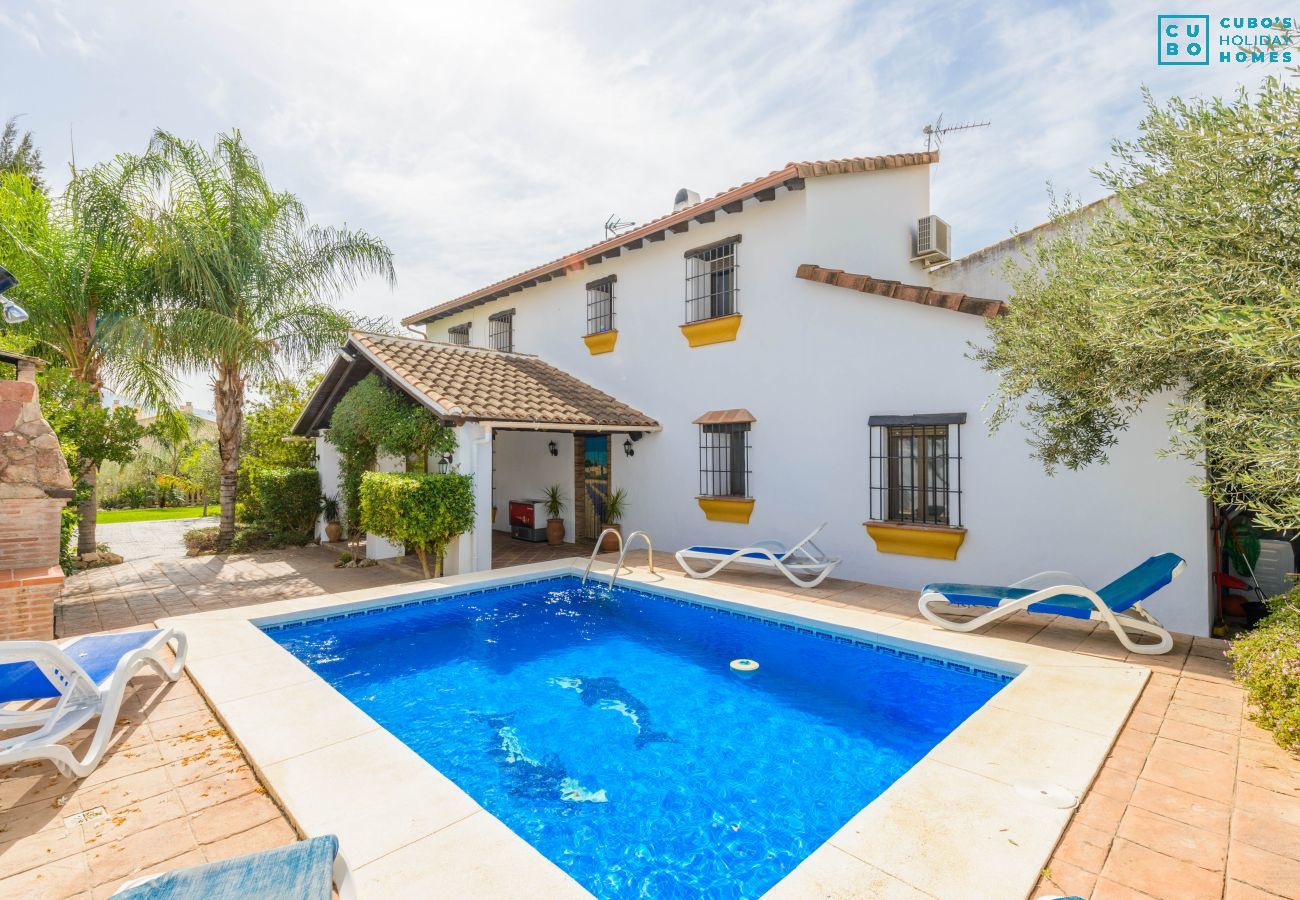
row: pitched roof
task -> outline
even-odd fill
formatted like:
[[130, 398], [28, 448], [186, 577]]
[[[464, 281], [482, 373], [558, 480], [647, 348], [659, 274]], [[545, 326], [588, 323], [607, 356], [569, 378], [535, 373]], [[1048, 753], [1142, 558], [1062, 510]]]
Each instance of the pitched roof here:
[[842, 270], [825, 268], [812, 264], [801, 264], [795, 273], [799, 278], [890, 298], [986, 317], [995, 317], [1007, 314], [1007, 306], [1003, 301], [972, 297], [962, 292], [940, 291], [924, 286], [906, 284], [897, 281], [877, 279], [870, 276], [847, 273]]
[[758, 420], [745, 408], [710, 411], [693, 420], [692, 424], [709, 425], [740, 424], [753, 423]]
[[334, 406], [351, 386], [371, 371], [380, 372], [438, 415], [445, 418], [566, 430], [573, 429], [655, 431], [661, 429], [657, 421], [532, 355], [364, 332], [352, 332], [340, 358], [333, 364], [294, 427], [294, 434], [312, 434], [326, 427]]
[[937, 163], [940, 153], [936, 150], [915, 153], [854, 157], [837, 160], [788, 163], [785, 167], [647, 223], [630, 231], [556, 259], [473, 292], [428, 308], [403, 319], [403, 326], [430, 322], [569, 273], [620, 255], [623, 250], [637, 250], [647, 242], [652, 243], [663, 239], [666, 231], [685, 232], [693, 221], [706, 223], [714, 220], [719, 209], [729, 214], [740, 213], [745, 200], [753, 198], [764, 201], [775, 199], [775, 189], [802, 190], [804, 179], [834, 175], [861, 173]]

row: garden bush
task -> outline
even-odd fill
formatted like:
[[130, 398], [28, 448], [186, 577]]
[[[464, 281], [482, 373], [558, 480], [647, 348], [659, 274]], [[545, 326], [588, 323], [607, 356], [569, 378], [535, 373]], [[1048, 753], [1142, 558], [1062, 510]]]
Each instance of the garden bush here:
[[1300, 585], [1289, 593], [1269, 600], [1270, 614], [1252, 630], [1232, 643], [1228, 655], [1232, 662], [1235, 676], [1247, 692], [1249, 700], [1256, 709], [1255, 719], [1260, 726], [1272, 731], [1278, 744], [1290, 750], [1300, 750]]
[[320, 482], [317, 470], [310, 468], [290, 468], [267, 467], [257, 469], [253, 476], [253, 487], [258, 513], [256, 525], [264, 532], [302, 533], [309, 536], [313, 533], [319, 510]]
[[432, 553], [435, 564], [432, 577], [440, 575], [447, 546], [455, 537], [472, 529], [475, 522], [473, 477], [461, 474], [389, 473], [365, 472], [360, 487], [361, 526], [363, 530], [415, 550], [427, 578], [431, 576], [427, 555]]

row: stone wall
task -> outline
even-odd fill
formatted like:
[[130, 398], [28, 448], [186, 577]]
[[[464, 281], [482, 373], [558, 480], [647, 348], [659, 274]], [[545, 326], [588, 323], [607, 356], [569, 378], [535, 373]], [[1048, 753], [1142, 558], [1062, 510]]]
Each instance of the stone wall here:
[[53, 430], [40, 414], [34, 364], [20, 362], [17, 381], [0, 381], [0, 640], [27, 639], [51, 639], [54, 635], [54, 607], [64, 580], [59, 564], [60, 512], [71, 494], [72, 480]]

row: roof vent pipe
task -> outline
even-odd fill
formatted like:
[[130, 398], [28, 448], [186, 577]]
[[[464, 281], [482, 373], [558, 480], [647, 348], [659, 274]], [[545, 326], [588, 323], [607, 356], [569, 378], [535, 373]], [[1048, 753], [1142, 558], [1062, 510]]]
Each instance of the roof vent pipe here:
[[683, 188], [678, 190], [675, 196], [674, 201], [673, 211], [676, 212], [694, 205], [700, 203], [700, 195], [696, 192], [687, 188]]

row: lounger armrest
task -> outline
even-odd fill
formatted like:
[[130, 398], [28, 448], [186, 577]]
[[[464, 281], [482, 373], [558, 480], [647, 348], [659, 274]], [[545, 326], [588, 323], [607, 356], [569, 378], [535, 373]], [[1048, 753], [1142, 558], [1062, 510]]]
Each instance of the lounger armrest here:
[[1014, 583], [1009, 586], [1015, 588], [1036, 587], [1048, 587], [1062, 585], [1070, 585], [1087, 588], [1086, 583], [1069, 572], [1058, 570], [1050, 570], [1031, 575]]
[[[0, 641], [0, 664], [30, 662], [35, 664], [59, 693], [66, 696], [79, 686], [85, 688], [94, 693], [98, 693], [98, 687], [81, 665], [58, 646], [44, 641]], [[62, 672], [62, 676], [56, 674], [55, 670]]]

